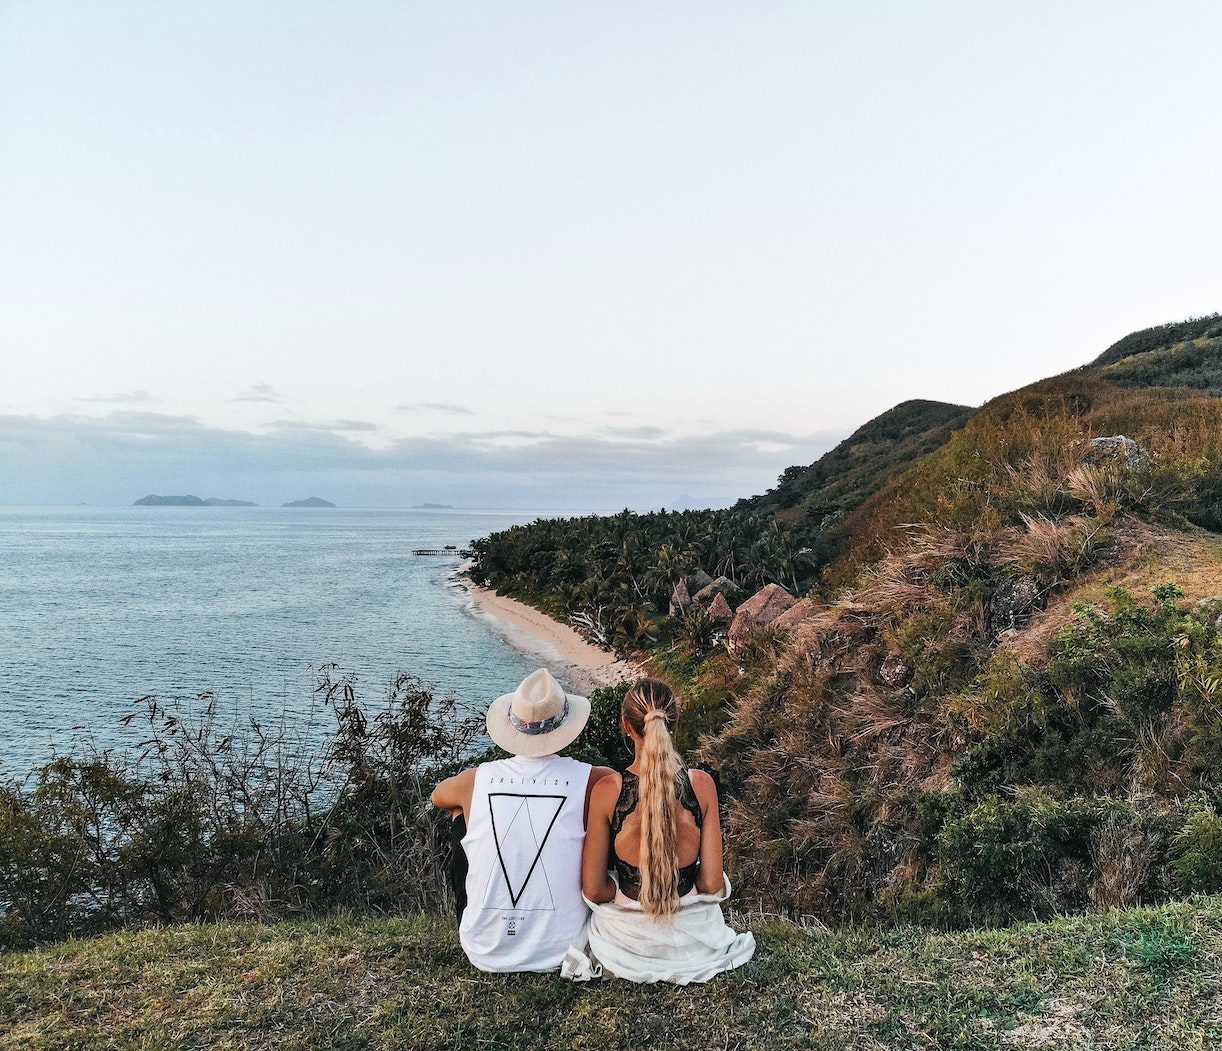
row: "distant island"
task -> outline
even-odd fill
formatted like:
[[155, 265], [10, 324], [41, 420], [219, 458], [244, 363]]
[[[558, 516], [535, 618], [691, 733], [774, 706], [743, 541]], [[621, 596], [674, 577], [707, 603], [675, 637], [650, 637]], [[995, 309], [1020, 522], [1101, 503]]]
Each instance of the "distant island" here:
[[280, 506], [288, 508], [334, 508], [338, 505], [324, 499], [314, 496], [304, 499], [285, 503]]
[[258, 506], [255, 502], [212, 497], [204, 499], [193, 495], [148, 495], [135, 501], [133, 506], [217, 507], [253, 507]]
[[449, 510], [453, 510], [455, 509], [453, 505], [429, 502], [419, 504], [415, 505], [414, 504], [412, 509]]

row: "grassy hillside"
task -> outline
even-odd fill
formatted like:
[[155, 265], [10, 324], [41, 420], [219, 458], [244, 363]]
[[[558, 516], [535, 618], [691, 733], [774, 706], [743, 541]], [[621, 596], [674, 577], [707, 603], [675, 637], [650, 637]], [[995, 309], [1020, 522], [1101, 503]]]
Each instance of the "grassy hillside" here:
[[282, 925], [222, 924], [123, 933], [0, 957], [0, 1048], [28, 1051], [96, 1047], [251, 1049], [266, 1048], [575, 1048], [597, 1051], [656, 1046], [676, 1049], [743, 1048], [1002, 1048], [1205, 1049], [1222, 1040], [1222, 900], [1204, 899], [1156, 909], [1131, 910], [992, 931], [938, 934], [911, 928], [876, 932], [859, 929], [828, 934], [776, 922], [755, 926], [761, 950], [750, 966], [697, 988], [637, 987], [613, 981], [580, 988], [550, 976], [486, 976], [469, 968], [456, 946], [452, 925], [436, 918], [326, 922]]
[[[728, 510], [599, 517], [535, 523], [485, 537], [474, 545], [476, 578], [563, 619], [578, 614], [599, 640], [621, 650], [666, 647], [677, 633], [664, 622], [668, 596], [675, 580], [699, 569], [714, 575], [727, 574], [749, 591], [771, 581], [802, 592], [823, 578], [835, 590], [852, 576], [834, 565], [848, 549], [850, 567], [880, 556], [879, 531], [898, 521], [890, 510], [915, 511], [906, 495], [928, 476], [907, 472], [927, 458], [941, 456], [976, 411], [968, 407], [927, 400], [910, 400], [869, 421], [815, 463], [787, 468], [771, 491], [741, 500]], [[1132, 333], [1072, 375], [1095, 390], [1144, 392], [1154, 398], [1222, 394], [1222, 319], [1215, 315]], [[1199, 486], [1200, 507], [1194, 521], [1209, 528], [1222, 528], [1222, 471], [1216, 471]], [[1128, 421], [1120, 410], [1108, 423], [1127, 434]]]
[[[998, 917], [1148, 901], [1222, 883], [1222, 539], [1184, 519], [1198, 506], [1201, 482], [1222, 464], [1222, 401], [1187, 390], [1127, 390], [1080, 371], [996, 399], [849, 519], [853, 547], [835, 569], [846, 590], [789, 636], [774, 671], [739, 702], [726, 730], [707, 750], [734, 796], [731, 841], [752, 846], [740, 854], [744, 890], [800, 909], [838, 915], [901, 907], [915, 914]], [[1090, 439], [1119, 433], [1140, 443], [1138, 461]]]
[[900, 404], [868, 422], [812, 465], [791, 467], [782, 474], [776, 487], [763, 495], [739, 502], [739, 507], [768, 512], [828, 553], [836, 549], [840, 540], [836, 524], [892, 478], [908, 468], [916, 460], [944, 444], [955, 428], [961, 426], [974, 411], [969, 407], [927, 400], [912, 400]]
[[1215, 396], [1222, 395], [1222, 317], [1215, 315], [1159, 326], [1133, 333], [1114, 344], [1086, 368], [1120, 387], [1186, 387], [1210, 393]]

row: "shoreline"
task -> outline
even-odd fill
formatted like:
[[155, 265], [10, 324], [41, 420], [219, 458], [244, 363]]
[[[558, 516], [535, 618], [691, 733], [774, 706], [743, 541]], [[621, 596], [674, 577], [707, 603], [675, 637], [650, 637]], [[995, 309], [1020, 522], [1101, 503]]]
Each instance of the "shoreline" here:
[[453, 591], [464, 593], [468, 600], [464, 607], [470, 615], [483, 621], [509, 645], [520, 652], [540, 659], [564, 685], [581, 694], [642, 675], [638, 666], [590, 643], [574, 629], [552, 618], [533, 607], [476, 584], [467, 576], [465, 568], [460, 568], [447, 578], [446, 586]]

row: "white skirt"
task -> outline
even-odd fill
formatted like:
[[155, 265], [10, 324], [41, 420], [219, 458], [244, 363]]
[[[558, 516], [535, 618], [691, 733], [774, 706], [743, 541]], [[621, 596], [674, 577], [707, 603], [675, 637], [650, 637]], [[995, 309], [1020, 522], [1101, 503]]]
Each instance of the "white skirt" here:
[[589, 981], [605, 974], [639, 983], [665, 982], [682, 985], [706, 982], [718, 974], [749, 962], [755, 952], [755, 941], [751, 932], [736, 933], [724, 921], [720, 905], [728, 898], [732, 887], [726, 876], [722, 893], [710, 895], [692, 891], [680, 898], [680, 906], [672, 922], [660, 922], [644, 913], [641, 905], [618, 890], [614, 901], [600, 905], [587, 901], [591, 911], [584, 944], [571, 946], [561, 965], [561, 976], [574, 981]]

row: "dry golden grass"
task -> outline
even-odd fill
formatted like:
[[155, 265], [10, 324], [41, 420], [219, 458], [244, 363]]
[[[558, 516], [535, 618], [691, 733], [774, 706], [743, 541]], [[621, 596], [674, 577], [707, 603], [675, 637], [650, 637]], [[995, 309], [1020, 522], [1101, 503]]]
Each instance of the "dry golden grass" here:
[[[1067, 494], [1082, 502], [1090, 514], [1104, 525], [1122, 501], [1140, 506], [1174, 498], [1166, 489], [1197, 470], [1222, 462], [1222, 400], [1188, 390], [1125, 390], [1088, 373], [1073, 373], [1040, 382], [988, 402], [952, 439], [870, 498], [845, 522], [845, 534], [853, 539], [844, 555], [824, 573], [830, 587], [845, 587], [890, 550], [906, 549], [913, 523], [926, 530], [940, 526], [962, 531], [989, 532], [1017, 511], [1042, 514]], [[1149, 455], [1148, 466], [1134, 475], [1104, 466], [1083, 466], [1090, 438], [1118, 435], [1133, 437]]]
[[1025, 664], [1038, 664], [1047, 659], [1050, 647], [1058, 632], [1073, 620], [1076, 605], [1103, 603], [1110, 588], [1124, 587], [1136, 594], [1144, 594], [1158, 584], [1173, 580], [1185, 593], [1185, 601], [1194, 602], [1222, 595], [1222, 537], [1200, 530], [1179, 530], [1126, 517], [1111, 529], [1112, 545], [1107, 563], [1078, 577], [1072, 588], [1053, 595], [1045, 610], [1036, 615], [1022, 630], [1004, 637], [999, 645]]

